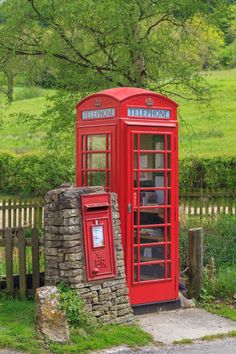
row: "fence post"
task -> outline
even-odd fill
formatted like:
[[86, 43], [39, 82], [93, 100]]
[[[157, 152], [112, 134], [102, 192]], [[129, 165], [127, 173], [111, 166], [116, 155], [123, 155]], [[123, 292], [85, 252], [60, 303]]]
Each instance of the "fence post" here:
[[196, 299], [199, 299], [203, 283], [203, 228], [192, 228], [194, 229], [189, 229], [188, 234], [188, 242], [189, 248], [188, 252], [189, 256], [189, 294]]
[[35, 228], [33, 228], [32, 233], [31, 246], [32, 244], [32, 273], [33, 291], [35, 295], [35, 291], [39, 286], [40, 282], [39, 275], [40, 270], [39, 267], [39, 233], [37, 229]]
[[13, 247], [12, 230], [8, 229], [6, 229], [5, 234], [6, 260], [6, 275], [7, 289], [8, 295], [9, 293], [12, 297], [14, 295], [14, 291], [13, 272]]
[[21, 227], [18, 232], [18, 240], [19, 260], [19, 294], [22, 298], [26, 297], [26, 290], [27, 286], [26, 279], [26, 244], [24, 231]]

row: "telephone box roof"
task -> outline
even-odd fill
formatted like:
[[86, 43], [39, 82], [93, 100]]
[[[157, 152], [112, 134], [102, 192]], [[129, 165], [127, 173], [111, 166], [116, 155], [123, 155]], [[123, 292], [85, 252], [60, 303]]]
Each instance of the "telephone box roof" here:
[[112, 98], [115, 99], [120, 102], [124, 101], [129, 98], [136, 96], [143, 95], [150, 95], [158, 97], [167, 101], [176, 106], [178, 106], [178, 104], [167, 97], [146, 89], [131, 87], [119, 87], [117, 88], [107, 89], [93, 94], [89, 96], [88, 96], [77, 104], [79, 105], [83, 102], [92, 97], [99, 96], [107, 96]]

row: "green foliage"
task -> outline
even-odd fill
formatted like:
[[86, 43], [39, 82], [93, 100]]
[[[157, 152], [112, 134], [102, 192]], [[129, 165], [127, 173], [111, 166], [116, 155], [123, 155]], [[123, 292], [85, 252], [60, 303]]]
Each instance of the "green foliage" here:
[[145, 332], [136, 325], [104, 325], [98, 327], [90, 336], [77, 330], [72, 330], [71, 339], [72, 343], [61, 345], [54, 343], [49, 346], [50, 351], [57, 354], [72, 353], [88, 353], [94, 350], [97, 350], [125, 344], [131, 347], [134, 347], [147, 345], [154, 341], [151, 335]]
[[0, 298], [0, 348], [13, 348], [19, 351], [25, 351], [39, 354], [44, 352], [43, 346], [41, 342], [36, 340], [36, 335], [34, 321], [34, 305], [32, 301], [22, 301], [11, 299], [4, 298]]
[[30, 87], [17, 87], [14, 89], [13, 100], [16, 101], [25, 100], [33, 98], [41, 97], [43, 96], [45, 91], [42, 89], [38, 87], [34, 87], [32, 86]]
[[63, 283], [61, 283], [58, 287], [60, 291], [60, 309], [66, 312], [68, 323], [71, 327], [77, 328], [78, 327], [83, 329], [87, 332], [90, 332], [95, 329], [96, 320], [92, 317], [86, 309], [86, 307], [82, 299], [80, 298], [75, 289], [70, 288], [70, 287]]
[[214, 299], [218, 299], [226, 301], [231, 299], [236, 292], [236, 265], [232, 266], [221, 266], [217, 271], [215, 276], [209, 275], [209, 272], [206, 270], [204, 278], [204, 288], [203, 293], [201, 298], [206, 302], [210, 302]]
[[216, 266], [217, 269], [223, 266], [227, 266], [236, 265], [236, 220], [234, 215], [218, 215], [217, 218], [206, 217], [202, 220], [198, 217], [188, 217], [186, 224], [183, 226], [182, 222], [180, 222], [180, 258], [182, 265], [182, 269], [186, 268], [188, 264], [188, 229], [190, 228], [199, 227], [200, 224], [204, 229], [204, 265], [207, 266], [210, 262], [212, 257], [214, 257]]
[[[208, 311], [214, 314], [216, 314], [230, 319], [234, 321], [236, 321], [236, 309], [226, 303], [220, 303], [208, 302], [204, 302], [206, 303], [202, 303], [202, 306]], [[230, 336], [236, 336], [236, 331], [232, 331], [234, 332], [231, 332]]]
[[34, 354], [49, 353], [83, 353], [98, 349], [108, 348], [112, 346], [126, 344], [130, 346], [141, 346], [146, 345], [152, 342], [152, 337], [143, 331], [138, 326], [112, 325], [100, 326], [94, 329], [93, 333], [90, 335], [84, 332], [81, 332], [80, 328], [72, 330], [70, 343], [66, 344], [47, 343], [40, 340], [37, 335], [34, 322], [35, 312], [34, 303], [30, 301], [15, 300], [2, 297], [0, 299], [0, 348], [9, 348], [24, 352], [29, 352]]
[[8, 193], [15, 194], [13, 193], [28, 195], [32, 194], [37, 195], [43, 195], [49, 190], [57, 187], [64, 182], [73, 182], [74, 178], [74, 167], [73, 163], [62, 156], [59, 157], [53, 154], [43, 155], [28, 155], [19, 157], [7, 154], [2, 154], [0, 157], [0, 168], [1, 172], [0, 181], [0, 192]]
[[[5, 153], [0, 154], [0, 167], [1, 171], [0, 182], [0, 193], [19, 194], [28, 195], [32, 194], [37, 195], [42, 195], [49, 190], [59, 186], [62, 182], [74, 182], [75, 174], [75, 159], [67, 151], [61, 152], [50, 151], [46, 154], [37, 154], [18, 156]], [[236, 158], [229, 158], [200, 159], [196, 158], [180, 160], [179, 177], [180, 189], [190, 188], [212, 188], [216, 189], [227, 188], [234, 188], [236, 184]], [[102, 176], [98, 173], [96, 177], [99, 185], [102, 181]], [[60, 144], [54, 148], [59, 149]]]
[[180, 189], [190, 188], [234, 188], [236, 185], [236, 158], [232, 157], [224, 157], [210, 158], [206, 159], [202, 158], [193, 157], [180, 160], [179, 177]]

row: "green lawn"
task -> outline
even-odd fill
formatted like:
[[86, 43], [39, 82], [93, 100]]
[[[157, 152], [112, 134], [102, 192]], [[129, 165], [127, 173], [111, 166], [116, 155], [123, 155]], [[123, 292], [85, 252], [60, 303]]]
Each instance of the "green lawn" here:
[[9, 299], [0, 298], [0, 348], [9, 348], [36, 354], [47, 353], [83, 353], [98, 349], [101, 349], [124, 344], [131, 346], [141, 346], [146, 345], [152, 342], [152, 337], [135, 325], [130, 326], [118, 325], [111, 325], [101, 326], [94, 330], [93, 334], [87, 334], [80, 330], [74, 330], [71, 334], [71, 339], [69, 343], [62, 345], [40, 340], [37, 336], [35, 329], [34, 316], [34, 303], [31, 301], [7, 300]]
[[[0, 119], [2, 122], [2, 126], [0, 132], [0, 151], [8, 152], [12, 152], [20, 155], [38, 151], [40, 151], [41, 147], [41, 139], [43, 135], [43, 131], [39, 132], [31, 132], [29, 128], [17, 115], [21, 113], [24, 113], [32, 115], [40, 115], [43, 111], [46, 104], [46, 98], [47, 90], [39, 90], [38, 93], [42, 96], [33, 98], [23, 99], [20, 98], [25, 96], [23, 95], [24, 92], [22, 88], [16, 88], [15, 91], [16, 91], [15, 95], [17, 100], [12, 103], [8, 108], [4, 106], [3, 98], [0, 96]], [[29, 90], [27, 90], [25, 95], [26, 97]]]
[[[232, 69], [205, 73], [212, 90], [213, 101], [207, 106], [197, 106], [191, 102], [187, 102], [181, 99], [175, 100], [179, 102], [180, 121], [180, 132], [179, 136], [180, 146], [180, 158], [194, 155], [203, 157], [228, 156], [236, 156], [236, 146], [235, 142], [236, 136], [236, 69]], [[52, 92], [50, 90], [35, 89], [31, 92], [29, 88], [15, 88], [15, 100], [11, 106], [6, 110], [2, 108], [0, 114], [0, 119], [3, 123], [0, 135], [0, 151], [10, 151], [18, 154], [22, 154], [40, 151], [41, 147], [41, 138], [45, 132], [30, 132], [28, 127], [22, 121], [16, 121], [15, 114], [22, 112], [32, 114], [41, 114], [46, 104], [45, 94]], [[35, 95], [38, 97], [31, 98], [27, 98]]]
[[180, 107], [179, 110], [187, 124], [185, 127], [185, 122], [180, 122], [180, 157], [192, 156], [190, 155], [205, 157], [228, 156], [236, 156], [236, 146], [235, 142], [236, 138], [236, 69], [227, 70], [211, 72], [206, 76], [212, 90], [213, 99], [211, 103], [208, 107], [197, 107], [190, 103], [179, 100]]

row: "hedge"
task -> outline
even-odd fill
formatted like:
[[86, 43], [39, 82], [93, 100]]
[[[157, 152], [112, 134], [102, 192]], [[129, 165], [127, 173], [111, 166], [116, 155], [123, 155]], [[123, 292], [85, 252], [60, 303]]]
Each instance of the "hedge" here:
[[[0, 193], [8, 194], [43, 195], [49, 190], [58, 186], [64, 182], [69, 182], [74, 183], [75, 173], [74, 159], [51, 154], [45, 155], [29, 155], [17, 157], [16, 155], [0, 154]], [[236, 185], [236, 158], [221, 158], [205, 159], [195, 158], [180, 160], [179, 169], [179, 175], [180, 189], [183, 188], [234, 188]]]
[[17, 156], [6, 154], [0, 154], [0, 193], [9, 194], [38, 195], [43, 195], [49, 190], [54, 188], [65, 182], [74, 182], [74, 166], [68, 159], [54, 155], [27, 155], [19, 157]]

